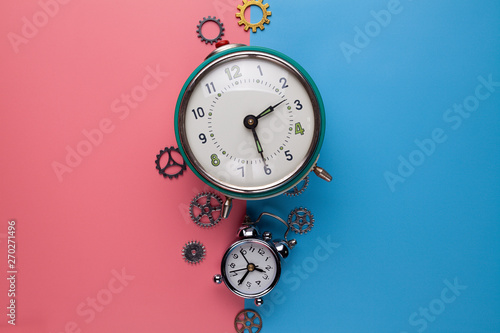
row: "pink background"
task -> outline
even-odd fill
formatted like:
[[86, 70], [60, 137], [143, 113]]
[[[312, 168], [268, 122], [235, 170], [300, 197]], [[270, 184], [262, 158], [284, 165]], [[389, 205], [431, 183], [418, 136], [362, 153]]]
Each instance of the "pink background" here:
[[[222, 286], [215, 286], [210, 278], [220, 270], [220, 259], [225, 249], [233, 240], [245, 208], [244, 202], [235, 202], [231, 218], [210, 229], [201, 229], [187, 217], [187, 207], [192, 198], [206, 187], [188, 170], [179, 179], [165, 180], [155, 169], [155, 155], [166, 146], [176, 146], [173, 119], [175, 104], [180, 88], [190, 73], [214, 47], [201, 42], [196, 36], [196, 24], [205, 16], [217, 16], [225, 25], [225, 37], [232, 42], [249, 44], [249, 33], [238, 26], [234, 15], [238, 1], [89, 1], [73, 0], [55, 7], [55, 0], [0, 2], [0, 25], [1, 73], [0, 124], [1, 142], [0, 273], [6, 275], [6, 245], [7, 221], [14, 218], [17, 223], [17, 253], [16, 327], [7, 324], [6, 311], [8, 286], [5, 277], [0, 280], [1, 332], [201, 332], [233, 332], [233, 318], [245, 303]], [[207, 247], [207, 256], [200, 265], [192, 266], [184, 262], [181, 256], [182, 245], [191, 240], [201, 241]], [[85, 155], [58, 175], [54, 170], [54, 162], [67, 165], [68, 148], [84, 150]], [[36, 31], [25, 30], [29, 37], [15, 47], [12, 42], [13, 33], [23, 38], [24, 17], [39, 24]], [[88, 298], [106, 299], [106, 304], [96, 312], [85, 305]], [[136, 96], [135, 104], [126, 105], [121, 98], [132, 93]], [[85, 131], [93, 133], [95, 144], [86, 147]], [[122, 271], [129, 279], [122, 283], [114, 277]], [[154, 69], [162, 73], [155, 81], [148, 73]], [[42, 14], [42, 2], [47, 4], [51, 16]], [[216, 29], [207, 25], [206, 35], [214, 34]], [[96, 134], [99, 127], [108, 133]]]

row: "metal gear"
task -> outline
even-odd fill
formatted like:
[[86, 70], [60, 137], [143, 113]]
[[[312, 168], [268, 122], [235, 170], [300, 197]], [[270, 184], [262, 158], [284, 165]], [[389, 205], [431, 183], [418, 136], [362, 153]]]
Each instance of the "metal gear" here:
[[[168, 147], [160, 151], [158, 155], [156, 155], [156, 162], [155, 160], [156, 168], [161, 176], [162, 175], [164, 178], [168, 177], [169, 179], [176, 178], [184, 173], [183, 172], [187, 169], [185, 161], [182, 158], [179, 148], [176, 148], [172, 146], [170, 148]], [[162, 157], [166, 152], [168, 155], [168, 160], [165, 166], [163, 167], [159, 164]], [[177, 162], [172, 156], [172, 152], [176, 152], [182, 161], [182, 163]], [[167, 170], [172, 169], [177, 169], [177, 172], [167, 172]]]
[[285, 192], [284, 191], [284, 195], [291, 197], [297, 196], [303, 193], [306, 189], [308, 185], [309, 181], [309, 177], [307, 175], [305, 178], [301, 180], [298, 184], [289, 190]]
[[260, 315], [255, 311], [246, 309], [239, 312], [236, 316], [234, 322], [234, 326], [237, 333], [257, 333], [261, 331], [262, 327], [262, 319]]
[[[223, 27], [223, 23], [221, 23], [220, 19], [218, 19], [214, 16], [215, 17], [208, 16], [208, 18], [203, 17], [203, 18], [204, 19], [199, 21], [199, 25], [197, 25], [197, 28], [196, 32], [198, 33], [198, 37], [202, 39], [200, 40], [206, 43], [206, 44], [210, 43], [211, 45], [219, 40], [221, 40], [224, 33], [225, 28]], [[218, 25], [219, 29], [219, 33], [216, 38], [210, 39], [206, 38], [202, 33], [202, 28], [204, 24], [209, 21], [214, 22]]]
[[187, 243], [183, 247], [182, 251], [182, 255], [185, 261], [191, 264], [196, 264], [201, 262], [204, 258], [206, 253], [205, 246], [201, 243], [197, 241], [191, 241]]
[[298, 234], [304, 234], [311, 230], [314, 225], [314, 217], [312, 213], [306, 208], [301, 207], [295, 209], [291, 211], [288, 217], [288, 223], [293, 231]]
[[194, 197], [190, 205], [190, 215], [193, 221], [198, 225], [202, 227], [211, 227], [217, 224], [221, 220], [222, 216], [222, 206], [223, 202], [221, 198], [217, 195], [213, 193], [207, 192], [205, 193], [201, 193]]
[[[271, 12], [266, 10], [270, 4], [262, 4], [263, 0], [243, 0], [243, 5], [238, 5], [237, 8], [241, 11], [235, 14], [236, 18], [240, 18], [239, 25], [245, 25], [244, 30], [247, 31], [250, 27], [254, 33], [257, 31], [257, 27], [264, 31], [264, 24], [269, 24], [270, 20], [266, 17], [271, 16]], [[257, 23], [252, 23], [247, 20], [244, 15], [246, 9], [253, 5], [258, 6], [262, 11], [262, 16], [261, 20]]]

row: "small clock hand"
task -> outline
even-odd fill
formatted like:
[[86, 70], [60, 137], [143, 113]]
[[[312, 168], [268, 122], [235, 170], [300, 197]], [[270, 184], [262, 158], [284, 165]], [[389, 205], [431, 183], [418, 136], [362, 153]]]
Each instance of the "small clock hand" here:
[[252, 132], [257, 148], [258, 154], [259, 152], [261, 156], [264, 163], [265, 165], [265, 159], [263, 154], [263, 150], [259, 139], [256, 132], [255, 128], [251, 128]]
[[262, 111], [257, 117], [256, 115], [256, 119], [259, 119], [264, 116], [274, 111], [275, 108], [287, 100], [285, 99], [273, 106], [269, 106], [266, 110]]
[[260, 272], [264, 272], [265, 274], [266, 271], [257, 267], [256, 267], [253, 269]]
[[241, 285], [242, 284], [244, 280], [247, 276], [249, 273], [248, 269], [247, 271], [242, 278], [242, 279], [239, 280], [238, 285]]

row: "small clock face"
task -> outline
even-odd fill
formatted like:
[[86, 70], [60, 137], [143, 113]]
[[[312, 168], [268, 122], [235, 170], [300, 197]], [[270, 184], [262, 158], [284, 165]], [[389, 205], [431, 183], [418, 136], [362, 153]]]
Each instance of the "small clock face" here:
[[267, 293], [274, 287], [278, 280], [280, 275], [280, 265], [279, 260], [276, 254], [266, 242], [259, 240], [251, 239], [253, 240], [243, 240], [235, 243], [226, 253], [222, 262], [222, 274], [229, 289], [238, 295], [243, 297], [252, 298], [259, 297]]
[[289, 188], [299, 181], [311, 167], [317, 156], [318, 144], [321, 134], [322, 118], [317, 95], [303, 75], [288, 62], [276, 56], [260, 52], [245, 51], [224, 56], [207, 65], [192, 79], [183, 96], [178, 117], [178, 128], [182, 148], [189, 162], [201, 176], [224, 192], [240, 198], [250, 194], [264, 197]]

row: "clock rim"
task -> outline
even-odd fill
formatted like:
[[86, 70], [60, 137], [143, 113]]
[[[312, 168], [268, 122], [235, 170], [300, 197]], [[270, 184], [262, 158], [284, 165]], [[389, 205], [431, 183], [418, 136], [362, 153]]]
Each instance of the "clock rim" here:
[[[227, 288], [235, 294], [246, 299], [253, 299], [261, 297], [267, 294], [274, 289], [280, 278], [281, 274], [281, 262], [278, 254], [276, 250], [273, 245], [263, 240], [254, 238], [250, 238], [237, 241], [230, 246], [226, 251], [221, 261], [221, 273], [222, 279]], [[261, 292], [257, 294], [246, 294], [239, 291], [227, 281], [226, 277], [226, 273], [225, 264], [229, 255], [232, 251], [236, 247], [243, 243], [252, 243], [250, 242], [259, 243], [268, 248], [271, 252], [275, 260], [276, 264], [276, 274], [274, 279], [270, 286]]]
[[[255, 46], [238, 46], [218, 53], [208, 58], [193, 71], [184, 84], [179, 94], [176, 105], [174, 123], [176, 139], [180, 152], [184, 160], [189, 167], [195, 174], [199, 178], [211, 187], [229, 197], [250, 200], [257, 200], [272, 197], [280, 194], [288, 190], [294, 186], [307, 176], [317, 162], [320, 150], [324, 140], [326, 121], [324, 106], [319, 90], [311, 77], [300, 64], [286, 55], [275, 50], [263, 47]], [[269, 189], [257, 190], [243, 190], [239, 191], [225, 188], [215, 183], [200, 172], [197, 167], [190, 159], [184, 148], [181, 136], [179, 120], [181, 116], [181, 107], [184, 102], [186, 94], [192, 83], [202, 71], [207, 66], [220, 58], [236, 53], [250, 52], [267, 54], [274, 56], [288, 63], [299, 73], [309, 86], [316, 100], [318, 108], [319, 132], [316, 145], [309, 157], [296, 174], [288, 179], [283, 181]]]

